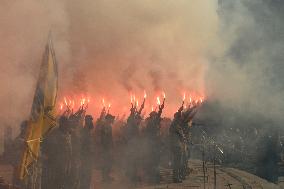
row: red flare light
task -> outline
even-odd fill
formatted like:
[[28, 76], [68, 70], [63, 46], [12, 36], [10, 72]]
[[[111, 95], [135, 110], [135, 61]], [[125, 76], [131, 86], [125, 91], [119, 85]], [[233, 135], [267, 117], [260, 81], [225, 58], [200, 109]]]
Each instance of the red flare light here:
[[102, 102], [103, 107], [105, 107], [105, 99], [103, 97]]
[[137, 98], [136, 105], [138, 108], [139, 104], [138, 99]]
[[166, 96], [165, 92], [161, 93], [163, 94], [163, 97], [165, 100]]
[[185, 101], [186, 97], [186, 93], [184, 93], [183, 96], [183, 101]]
[[152, 104], [151, 109], [151, 111], [154, 111], [154, 108]]
[[66, 97], [64, 97], [64, 101], [66, 106], [68, 105]]
[[147, 97], [146, 91], [144, 91], [144, 99], [148, 98]]
[[160, 105], [162, 103], [160, 101], [160, 97], [157, 97], [157, 104]]
[[133, 97], [131, 93], [130, 95], [130, 99], [131, 105], [133, 102]]

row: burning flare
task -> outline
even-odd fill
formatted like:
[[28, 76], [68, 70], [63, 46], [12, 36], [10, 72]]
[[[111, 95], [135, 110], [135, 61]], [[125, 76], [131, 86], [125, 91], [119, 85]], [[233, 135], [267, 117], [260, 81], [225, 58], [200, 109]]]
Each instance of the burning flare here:
[[163, 98], [166, 99], [166, 95], [164, 91], [162, 94], [163, 94]]
[[144, 99], [148, 98], [147, 97], [146, 91], [144, 89]]
[[160, 105], [161, 104], [159, 95], [157, 98], [157, 104]]
[[132, 105], [133, 103], [133, 97], [131, 93], [130, 95], [130, 101]]
[[103, 107], [105, 107], [105, 99], [103, 97], [102, 102]]
[[66, 106], [68, 106], [67, 100], [65, 96], [64, 98], [64, 101]]

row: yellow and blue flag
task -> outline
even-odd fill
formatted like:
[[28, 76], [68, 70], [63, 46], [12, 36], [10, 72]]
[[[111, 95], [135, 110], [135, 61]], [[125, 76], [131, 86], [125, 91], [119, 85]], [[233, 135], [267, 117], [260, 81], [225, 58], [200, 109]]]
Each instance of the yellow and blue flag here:
[[58, 86], [58, 79], [57, 64], [53, 47], [51, 37], [50, 37], [45, 49], [43, 56], [39, 77], [37, 83], [30, 115], [26, 132], [25, 139], [26, 144], [24, 148], [18, 170], [18, 178], [21, 180], [25, 179], [28, 175], [28, 171], [30, 166], [38, 161], [39, 154], [40, 150], [40, 143], [42, 138], [50, 129], [56, 125], [55, 112], [55, 108]]

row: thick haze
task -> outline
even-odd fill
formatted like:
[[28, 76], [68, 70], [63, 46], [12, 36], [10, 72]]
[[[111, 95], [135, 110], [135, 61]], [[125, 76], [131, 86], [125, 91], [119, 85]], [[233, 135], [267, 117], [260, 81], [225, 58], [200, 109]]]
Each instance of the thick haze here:
[[181, 92], [186, 91], [193, 91], [205, 95], [209, 102], [218, 102], [224, 107], [250, 116], [259, 115], [274, 119], [279, 123], [283, 123], [282, 115], [284, 111], [283, 92], [283, 48], [284, 44], [283, 23], [283, 2], [279, 0], [270, 1], [252, 0], [227, 0], [223, 2], [214, 0], [173, 0], [169, 1], [135, 0], [130, 1], [120, 0], [84, 0], [80, 1], [70, 0], [40, 0], [29, 0], [19, 1], [2, 0], [0, 8], [0, 61], [0, 84], [1, 88], [0, 101], [2, 108], [0, 125], [7, 124], [15, 126], [23, 119], [29, 115], [36, 80], [42, 55], [49, 31], [52, 31], [55, 49], [59, 65], [60, 83], [59, 81], [60, 96], [84, 93], [90, 94], [98, 109], [102, 96], [113, 104], [115, 112], [120, 106], [123, 111], [128, 111], [129, 95], [130, 90], [142, 97], [144, 89], [148, 91], [151, 101], [158, 92], [164, 90], [167, 96], [168, 109], [166, 115], [171, 115], [181, 99]]
[[[224, 55], [210, 62], [210, 66], [206, 75], [207, 91], [207, 95], [221, 102], [221, 105], [231, 109], [237, 114], [248, 120], [252, 120], [256, 119], [270, 121], [269, 125], [273, 124], [283, 126], [284, 121], [283, 117], [284, 111], [284, 81], [283, 77], [284, 71], [284, 56], [282, 52], [284, 47], [284, 27], [283, 23], [284, 15], [284, 2], [280, 0], [254, 0], [228, 1], [219, 1], [220, 29], [223, 41], [226, 45]], [[236, 122], [242, 122], [242, 120], [236, 120]], [[249, 125], [251, 121], [245, 124]], [[231, 120], [235, 118], [229, 117]]]

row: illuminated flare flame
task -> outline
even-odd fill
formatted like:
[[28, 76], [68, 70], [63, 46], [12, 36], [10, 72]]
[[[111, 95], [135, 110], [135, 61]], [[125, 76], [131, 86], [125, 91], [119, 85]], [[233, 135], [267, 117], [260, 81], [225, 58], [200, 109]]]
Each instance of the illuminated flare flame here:
[[146, 91], [144, 91], [144, 99], [148, 98], [147, 97]]
[[157, 97], [157, 104], [160, 105], [161, 104], [160, 99], [161, 98]]
[[153, 112], [154, 110], [154, 108], [152, 104], [151, 109]]
[[131, 93], [130, 95], [130, 99], [131, 105], [133, 102], [133, 97]]
[[165, 92], [162, 93], [164, 100], [166, 97], [166, 96]]
[[186, 97], [186, 93], [184, 93], [183, 96], [183, 101], [185, 101]]
[[68, 105], [67, 102], [66, 96], [65, 98], [64, 96], [64, 100], [66, 107]]
[[102, 102], [104, 108], [105, 106], [105, 99], [103, 97]]
[[139, 104], [138, 99], [137, 98], [136, 105], [138, 108]]

